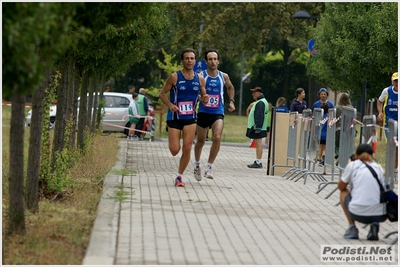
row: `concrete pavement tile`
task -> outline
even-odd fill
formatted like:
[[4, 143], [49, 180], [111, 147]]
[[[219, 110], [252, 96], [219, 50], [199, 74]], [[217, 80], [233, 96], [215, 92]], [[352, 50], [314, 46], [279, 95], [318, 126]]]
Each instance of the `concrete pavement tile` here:
[[172, 263], [171, 253], [169, 249], [170, 248], [164, 249], [164, 248], [162, 249], [158, 248], [156, 252], [157, 253], [158, 263], [156, 264], [161, 265], [171, 265]]

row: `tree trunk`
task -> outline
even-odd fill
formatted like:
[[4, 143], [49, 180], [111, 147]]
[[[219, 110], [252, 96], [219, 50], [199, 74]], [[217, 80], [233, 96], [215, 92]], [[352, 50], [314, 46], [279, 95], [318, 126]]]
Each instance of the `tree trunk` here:
[[91, 132], [95, 132], [96, 128], [96, 124], [97, 120], [96, 121], [97, 115], [98, 104], [99, 94], [99, 84], [100, 84], [99, 80], [99, 76], [97, 73], [92, 77], [94, 77], [93, 82], [93, 90], [94, 94], [93, 101], [93, 108], [91, 124]]
[[46, 88], [48, 88], [51, 77], [51, 70], [47, 69], [45, 73], [46, 78], [42, 85], [33, 93], [32, 106], [32, 118], [30, 130], [29, 149], [26, 190], [26, 198], [27, 208], [33, 213], [37, 213], [39, 208], [38, 203], [38, 190], [40, 171], [41, 153], [42, 143], [43, 121], [43, 116], [48, 116], [47, 109], [44, 115], [44, 108], [45, 92]]
[[[96, 114], [97, 114], [96, 121], [96, 130], [99, 130], [101, 126], [101, 116], [102, 110], [97, 109]], [[100, 100], [104, 99], [104, 92], [101, 87], [99, 87], [99, 91], [98, 104]], [[102, 75], [100, 80], [99, 85], [103, 85], [104, 83], [104, 75]]]
[[17, 94], [13, 97], [12, 106], [10, 136], [10, 163], [9, 168], [10, 170], [9, 179], [9, 234], [25, 234], [24, 200], [24, 134], [25, 100], [25, 95]]
[[65, 134], [68, 118], [67, 110], [68, 102], [67, 98], [68, 92], [68, 64], [64, 63], [61, 66], [61, 81], [60, 86], [57, 91], [57, 106], [56, 121], [54, 129], [54, 133], [52, 159], [52, 168], [55, 168], [55, 165], [58, 152], [59, 154], [63, 150], [65, 143]]
[[78, 148], [83, 149], [85, 148], [85, 133], [87, 130], [86, 117], [87, 119], [87, 93], [88, 75], [85, 71], [82, 75], [82, 80], [81, 85], [79, 107], [78, 121], [78, 125], [77, 144]]
[[[74, 124], [74, 128], [72, 129], [77, 129], [78, 108], [78, 104], [79, 90], [81, 74], [80, 65], [76, 62], [76, 58], [74, 56], [74, 61], [72, 66], [70, 67], [73, 68], [73, 75], [74, 79], [72, 80], [73, 92], [73, 100], [72, 104], [73, 108], [72, 113], [73, 111]], [[72, 149], [76, 148], [76, 140], [77, 130], [71, 132], [71, 135], [69, 140], [70, 142], [70, 148]]]
[[67, 103], [66, 108], [66, 124], [67, 130], [65, 138], [65, 142], [67, 142], [66, 146], [71, 149], [74, 148], [75, 137], [76, 131], [76, 112], [73, 111], [76, 109], [76, 104], [74, 107], [75, 87], [75, 60], [73, 55], [69, 53], [68, 56], [68, 62], [66, 72], [68, 75], [66, 81], [66, 89], [67, 87], [66, 94], [67, 92], [66, 99]]
[[91, 129], [92, 121], [92, 116], [94, 104], [93, 101], [93, 95], [95, 84], [95, 75], [91, 74], [89, 80], [89, 88], [88, 103], [87, 122], [87, 124], [89, 132], [92, 132], [92, 127]]

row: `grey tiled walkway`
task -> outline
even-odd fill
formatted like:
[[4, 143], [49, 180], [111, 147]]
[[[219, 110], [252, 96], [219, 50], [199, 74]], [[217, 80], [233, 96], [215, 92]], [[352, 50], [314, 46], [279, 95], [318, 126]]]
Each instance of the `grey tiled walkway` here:
[[[309, 178], [304, 186], [303, 180], [296, 182], [277, 177], [266, 175], [266, 169], [250, 169], [245, 166], [254, 161], [255, 149], [245, 145], [223, 144], [214, 166], [214, 180], [204, 179], [198, 183], [193, 176], [193, 149], [191, 161], [183, 177], [186, 188], [175, 188], [173, 183], [177, 171], [180, 155], [174, 157], [169, 153], [167, 140], [149, 141], [124, 141], [120, 142], [121, 147], [118, 161], [114, 169], [119, 170], [127, 169], [136, 171], [135, 175], [131, 173], [107, 174], [104, 186], [104, 193], [100, 204], [89, 247], [83, 264], [182, 265], [276, 265], [286, 264], [297, 265], [321, 265], [320, 256], [320, 245], [372, 244], [365, 239], [369, 229], [358, 225], [360, 232], [360, 240], [346, 240], [341, 237], [348, 226], [341, 208], [335, 205], [338, 201], [338, 191], [328, 199], [324, 199], [325, 195], [333, 189], [334, 185], [315, 195], [319, 183]], [[385, 233], [397, 228], [397, 225], [386, 222], [381, 224], [380, 239], [373, 244], [387, 245], [397, 235], [393, 235], [388, 239], [383, 238]], [[208, 141], [204, 147], [201, 161], [203, 170], [209, 153], [210, 145]], [[119, 190], [125, 198], [122, 202], [114, 200]]]

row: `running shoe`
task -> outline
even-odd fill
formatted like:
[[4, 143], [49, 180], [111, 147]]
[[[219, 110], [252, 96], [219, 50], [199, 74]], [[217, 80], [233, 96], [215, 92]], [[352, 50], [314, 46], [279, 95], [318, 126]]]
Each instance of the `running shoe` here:
[[262, 168], [262, 163], [260, 163], [258, 164], [255, 160], [253, 164], [250, 164], [246, 166], [249, 168]]
[[352, 226], [348, 228], [345, 233], [344, 236], [345, 239], [359, 239], [358, 233], [358, 229], [354, 226]]
[[175, 186], [178, 187], [185, 187], [185, 183], [182, 182], [182, 178], [183, 177], [179, 176], [175, 179]]
[[197, 181], [201, 181], [202, 179], [201, 174], [201, 170], [200, 166], [195, 166], [194, 171], [194, 177]]
[[214, 177], [212, 173], [212, 169], [211, 168], [207, 168], [207, 170], [205, 172], [204, 177], [210, 179], [214, 179]]

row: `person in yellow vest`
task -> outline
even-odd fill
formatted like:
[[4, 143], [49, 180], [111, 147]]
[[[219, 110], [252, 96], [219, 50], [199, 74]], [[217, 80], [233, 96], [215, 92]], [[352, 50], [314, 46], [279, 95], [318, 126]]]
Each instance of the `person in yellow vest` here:
[[266, 117], [268, 113], [269, 104], [265, 98], [264, 93], [261, 87], [256, 87], [251, 89], [253, 98], [256, 102], [252, 106], [249, 113], [248, 120], [246, 136], [254, 140], [256, 145], [256, 159], [253, 164], [246, 165], [251, 168], [262, 168], [262, 159], [263, 149], [262, 138], [265, 138], [267, 134], [267, 123]]
[[[137, 103], [138, 108], [138, 112], [140, 116], [146, 116], [148, 112], [148, 103], [146, 95], [145, 97], [146, 91], [146, 89], [142, 88], [140, 88], [139, 91]], [[143, 130], [142, 129], [144, 124], [145, 118], [143, 117], [139, 119], [139, 121], [136, 126], [136, 130]], [[143, 132], [138, 131], [136, 131], [135, 135], [139, 138], [144, 135], [141, 133]]]

